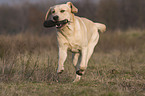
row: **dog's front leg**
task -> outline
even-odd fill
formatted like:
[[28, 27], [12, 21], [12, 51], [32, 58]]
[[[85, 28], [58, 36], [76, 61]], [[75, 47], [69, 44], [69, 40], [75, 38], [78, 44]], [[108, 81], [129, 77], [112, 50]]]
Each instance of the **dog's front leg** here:
[[63, 72], [64, 70], [64, 63], [66, 59], [67, 55], [67, 47], [63, 48], [59, 48], [59, 53], [58, 62], [58, 66], [57, 73], [59, 73], [59, 74]]
[[88, 49], [89, 48], [85, 47], [83, 49], [82, 47], [81, 53], [82, 57], [81, 55], [81, 61], [79, 69], [76, 73], [79, 75], [83, 75], [85, 71], [85, 70], [87, 67], [87, 61], [86, 63], [87, 59], [87, 57], [88, 51], [87, 53]]

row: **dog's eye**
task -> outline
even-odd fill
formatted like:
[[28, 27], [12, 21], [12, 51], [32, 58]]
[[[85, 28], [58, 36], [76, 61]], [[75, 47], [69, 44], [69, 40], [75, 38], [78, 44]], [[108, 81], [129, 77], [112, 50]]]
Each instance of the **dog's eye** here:
[[64, 10], [59, 11], [62, 13], [66, 11]]
[[53, 10], [52, 13], [55, 13], [55, 10]]

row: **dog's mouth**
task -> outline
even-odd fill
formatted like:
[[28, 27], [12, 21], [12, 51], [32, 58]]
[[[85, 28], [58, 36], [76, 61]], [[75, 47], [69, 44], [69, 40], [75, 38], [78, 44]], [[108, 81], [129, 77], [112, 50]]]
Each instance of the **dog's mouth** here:
[[44, 22], [44, 27], [54, 27], [54, 26], [59, 29], [66, 25], [68, 23], [69, 23], [68, 19], [67, 19], [60, 21], [56, 21], [48, 20]]
[[64, 26], [65, 24], [58, 23], [57, 25], [56, 23], [56, 28], [60, 28]]
[[56, 28], [61, 28], [69, 22], [66, 18], [65, 20], [59, 21], [56, 22]]

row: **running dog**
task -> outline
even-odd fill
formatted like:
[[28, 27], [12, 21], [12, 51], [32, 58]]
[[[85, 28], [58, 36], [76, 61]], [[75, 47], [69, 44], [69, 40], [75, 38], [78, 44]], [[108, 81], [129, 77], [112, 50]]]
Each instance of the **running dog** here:
[[52, 7], [47, 11], [45, 18], [44, 27], [51, 27], [55, 26], [57, 30], [57, 36], [59, 51], [59, 56], [57, 73], [61, 74], [64, 70], [64, 63], [66, 59], [68, 50], [72, 52], [73, 65], [75, 66], [76, 70], [76, 77], [74, 81], [75, 82], [80, 80], [82, 75], [83, 75], [87, 67], [88, 62], [94, 50], [94, 48], [98, 42], [99, 38], [99, 32], [97, 31], [103, 32], [106, 30], [106, 26], [103, 24], [99, 23], [95, 23], [85, 18], [76, 16], [73, 14], [78, 12], [78, 9], [70, 2], [68, 2], [65, 4], [56, 5]]

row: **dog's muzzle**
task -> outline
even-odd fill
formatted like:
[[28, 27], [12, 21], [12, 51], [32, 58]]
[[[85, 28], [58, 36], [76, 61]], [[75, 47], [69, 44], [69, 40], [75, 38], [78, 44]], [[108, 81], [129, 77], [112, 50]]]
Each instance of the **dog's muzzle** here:
[[48, 20], [44, 21], [44, 25], [43, 23], [44, 27], [49, 28], [47, 27], [52, 27], [56, 26], [56, 28], [60, 28], [64, 26], [66, 24], [70, 22], [66, 19], [65, 20], [59, 21]]

